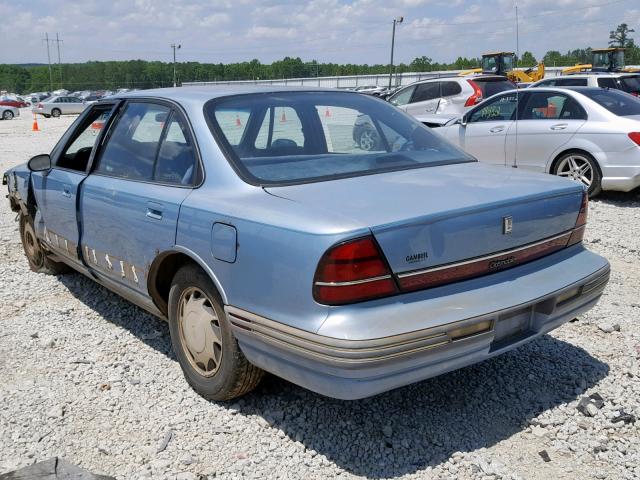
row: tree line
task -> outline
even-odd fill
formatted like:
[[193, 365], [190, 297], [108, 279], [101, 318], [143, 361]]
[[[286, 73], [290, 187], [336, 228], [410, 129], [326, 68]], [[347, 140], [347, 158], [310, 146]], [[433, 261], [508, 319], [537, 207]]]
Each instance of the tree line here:
[[[91, 61], [83, 63], [52, 65], [50, 71], [47, 65], [21, 65], [0, 64], [0, 90], [19, 93], [47, 91], [60, 88], [71, 90], [111, 90], [119, 88], [136, 88], [140, 89], [173, 86], [173, 64], [168, 62], [137, 60], [123, 61]], [[257, 60], [225, 64], [219, 63], [179, 62], [176, 68], [178, 83], [193, 81], [220, 81], [318, 77], [344, 75], [389, 74], [389, 66], [385, 64], [352, 64], [320, 63], [314, 60], [305, 61], [298, 57], [286, 57], [270, 64], [264, 64]], [[426, 56], [421, 56], [408, 63], [401, 63], [394, 67], [396, 73], [469, 69], [481, 65], [481, 58], [458, 57], [453, 63], [439, 63]], [[627, 48], [625, 55], [627, 64], [640, 65], [640, 49], [629, 35], [635, 31], [626, 24], [622, 24], [611, 31], [609, 45]], [[568, 66], [580, 63], [591, 63], [591, 47], [563, 52], [553, 50], [546, 53], [541, 60], [548, 66]], [[539, 62], [530, 51], [525, 51], [517, 61], [520, 67], [533, 67]]]

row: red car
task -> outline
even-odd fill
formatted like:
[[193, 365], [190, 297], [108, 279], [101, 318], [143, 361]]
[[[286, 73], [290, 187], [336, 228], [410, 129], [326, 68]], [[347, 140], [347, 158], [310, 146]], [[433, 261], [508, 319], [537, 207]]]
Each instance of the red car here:
[[21, 108], [30, 106], [30, 103], [26, 102], [22, 98], [18, 97], [14, 98], [4, 97], [0, 99], [0, 105], [10, 106], [18, 108]]

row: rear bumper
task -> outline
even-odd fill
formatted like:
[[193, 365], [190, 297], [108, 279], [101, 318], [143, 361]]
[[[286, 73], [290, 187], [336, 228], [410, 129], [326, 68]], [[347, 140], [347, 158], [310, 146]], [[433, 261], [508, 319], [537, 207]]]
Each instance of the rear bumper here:
[[[353, 335], [327, 336], [290, 327], [231, 306], [226, 307], [227, 317], [245, 355], [255, 365], [320, 394], [342, 399], [363, 398], [476, 363], [522, 345], [587, 311], [597, 303], [609, 279], [609, 266], [605, 259], [584, 250], [554, 263], [552, 268], [576, 274], [566, 273], [564, 286], [540, 295], [529, 286], [543, 280], [551, 272], [532, 272], [492, 286], [496, 294], [504, 299], [506, 307], [479, 314], [472, 308], [458, 307], [455, 318], [449, 316], [442, 324], [430, 317], [438, 312], [434, 298], [417, 298], [415, 293], [396, 303], [395, 311], [386, 312], [388, 323], [395, 323], [395, 315], [402, 322], [402, 316], [410, 312], [402, 307], [410, 304], [412, 311], [420, 311], [423, 318], [430, 318], [430, 328], [422, 328], [416, 323], [413, 330], [387, 336], [354, 340], [361, 332]], [[354, 320], [345, 317], [341, 323], [368, 330], [366, 314]], [[587, 262], [591, 272], [585, 276], [583, 267], [578, 271], [564, 263]], [[521, 303], [522, 291], [518, 296], [511, 293], [523, 288], [529, 290], [531, 299]], [[465, 292], [477, 304], [477, 290]], [[465, 306], [464, 298], [455, 302]]]
[[620, 153], [607, 153], [607, 158], [606, 162], [600, 162], [600, 167], [603, 175], [602, 182], [602, 186], [603, 190], [610, 190], [628, 192], [640, 186], [640, 148], [635, 147], [628, 151]]

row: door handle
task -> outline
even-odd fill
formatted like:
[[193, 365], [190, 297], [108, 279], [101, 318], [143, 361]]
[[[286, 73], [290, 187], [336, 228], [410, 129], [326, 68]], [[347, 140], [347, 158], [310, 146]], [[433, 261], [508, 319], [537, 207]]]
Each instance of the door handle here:
[[505, 126], [503, 124], [502, 126], [498, 126], [494, 127], [489, 130], [492, 133], [498, 133], [504, 130]]
[[65, 197], [70, 198], [71, 196], [71, 191], [70, 187], [65, 185], [62, 189], [62, 195]]
[[567, 128], [568, 126], [568, 124], [555, 124], [550, 127], [550, 129], [555, 131], [559, 130], [563, 130]]
[[152, 219], [157, 220], [161, 220], [162, 218], [162, 211], [160, 210], [155, 209], [151, 208], [147, 208], [147, 211], [146, 216]]

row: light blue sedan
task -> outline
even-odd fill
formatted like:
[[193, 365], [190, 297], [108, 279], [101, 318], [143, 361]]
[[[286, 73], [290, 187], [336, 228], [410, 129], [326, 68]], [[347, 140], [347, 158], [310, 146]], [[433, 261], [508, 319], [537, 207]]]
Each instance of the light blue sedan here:
[[[566, 179], [481, 164], [385, 101], [351, 92], [270, 87], [209, 87], [143, 91], [119, 95], [89, 106], [62, 137], [50, 155], [40, 155], [4, 174], [12, 209], [19, 213], [21, 238], [33, 271], [54, 274], [73, 268], [169, 322], [173, 348], [188, 382], [206, 399], [227, 400], [251, 391], [266, 370], [321, 394], [348, 400], [366, 397], [469, 365], [510, 350], [555, 328], [596, 305], [609, 278], [609, 263], [582, 245], [587, 213], [585, 188]], [[375, 144], [361, 150], [353, 135], [364, 118], [377, 132]]]

